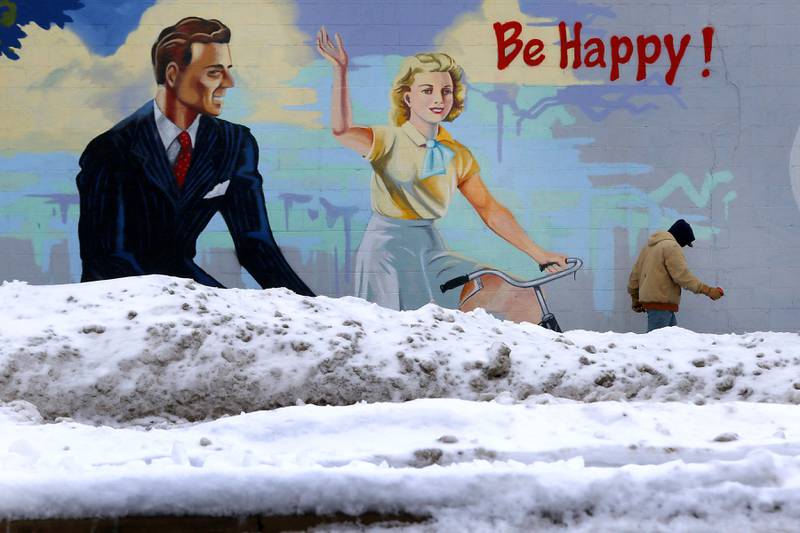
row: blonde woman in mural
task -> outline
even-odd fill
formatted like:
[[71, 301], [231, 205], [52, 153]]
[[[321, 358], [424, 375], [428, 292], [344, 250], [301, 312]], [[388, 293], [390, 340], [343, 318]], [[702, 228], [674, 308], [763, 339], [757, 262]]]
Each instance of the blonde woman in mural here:
[[372, 216], [356, 254], [355, 291], [358, 296], [392, 309], [414, 309], [433, 301], [443, 306], [466, 311], [481, 307], [510, 320], [539, 323], [541, 311], [531, 290], [513, 288], [495, 276], [485, 275], [481, 280], [484, 287], [464, 301], [474, 288], [471, 283], [458, 295], [442, 294], [438, 286], [449, 279], [479, 269], [482, 265], [449, 251], [434, 223], [446, 213], [456, 188], [460, 191], [491, 230], [553, 273], [566, 267], [566, 257], [543, 249], [530, 239], [511, 213], [492, 196], [481, 179], [479, 166], [469, 150], [455, 140], [440, 124], [457, 118], [464, 110], [465, 88], [462, 70], [451, 57], [443, 53], [418, 54], [404, 59], [391, 91], [390, 125], [365, 127], [353, 124], [347, 79], [348, 57], [339, 34], [332, 41], [323, 27], [317, 35], [317, 50], [334, 66], [331, 111], [331, 128], [336, 140], [368, 160], [372, 166], [371, 193]]

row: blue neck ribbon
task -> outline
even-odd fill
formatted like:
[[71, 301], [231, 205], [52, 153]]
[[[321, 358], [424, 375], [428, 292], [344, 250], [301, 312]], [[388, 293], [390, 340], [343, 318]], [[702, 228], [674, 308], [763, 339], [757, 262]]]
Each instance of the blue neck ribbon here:
[[426, 151], [424, 159], [423, 168], [421, 172], [421, 180], [431, 176], [446, 174], [448, 165], [455, 155], [453, 151], [438, 141], [430, 139], [426, 141]]

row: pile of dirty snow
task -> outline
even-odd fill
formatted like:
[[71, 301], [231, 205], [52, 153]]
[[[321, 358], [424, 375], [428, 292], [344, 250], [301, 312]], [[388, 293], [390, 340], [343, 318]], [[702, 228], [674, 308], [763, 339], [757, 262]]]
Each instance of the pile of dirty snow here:
[[416, 311], [396, 312], [353, 298], [302, 297], [282, 289], [264, 291], [209, 288], [188, 280], [155, 275], [83, 284], [33, 287], [21, 282], [2, 283], [0, 293], [0, 402], [29, 401], [47, 421], [62, 417], [106, 423], [161, 420], [204, 420], [219, 416], [306, 403], [334, 405], [432, 398], [488, 400], [501, 396], [511, 401], [552, 397], [583, 401], [626, 400], [731, 401], [800, 403], [800, 337], [799, 333], [697, 334], [677, 327], [646, 334], [576, 331], [560, 334], [532, 325], [500, 321], [481, 311], [465, 314], [430, 305]]

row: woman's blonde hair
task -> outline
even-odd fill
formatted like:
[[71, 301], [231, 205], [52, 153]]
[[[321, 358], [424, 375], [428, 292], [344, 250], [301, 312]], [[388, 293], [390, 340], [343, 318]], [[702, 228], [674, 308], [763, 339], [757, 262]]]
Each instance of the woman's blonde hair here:
[[452, 57], [444, 53], [421, 53], [406, 58], [401, 65], [399, 72], [393, 83], [390, 95], [390, 120], [394, 125], [400, 126], [409, 120], [410, 110], [404, 99], [405, 93], [409, 91], [416, 75], [420, 73], [449, 72], [453, 85], [453, 107], [443, 121], [452, 121], [463, 112], [465, 99], [466, 88], [463, 81], [463, 70]]

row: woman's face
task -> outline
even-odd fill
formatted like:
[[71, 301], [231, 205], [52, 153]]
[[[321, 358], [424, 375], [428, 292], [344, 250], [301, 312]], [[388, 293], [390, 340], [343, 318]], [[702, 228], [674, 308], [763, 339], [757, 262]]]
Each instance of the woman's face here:
[[411, 117], [415, 116], [428, 123], [434, 124], [443, 121], [449, 114], [453, 106], [453, 83], [449, 72], [417, 73], [409, 91], [405, 93], [404, 100], [410, 109]]

